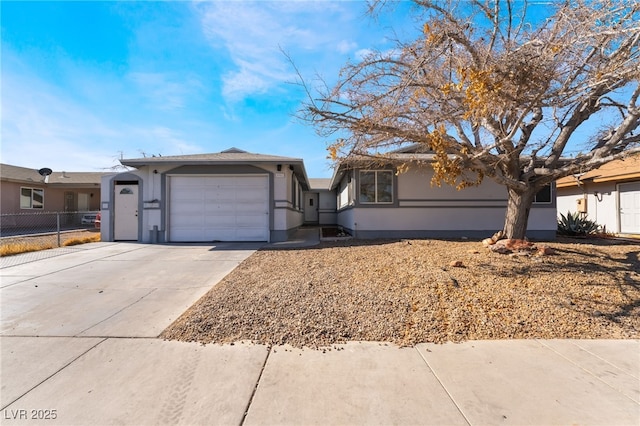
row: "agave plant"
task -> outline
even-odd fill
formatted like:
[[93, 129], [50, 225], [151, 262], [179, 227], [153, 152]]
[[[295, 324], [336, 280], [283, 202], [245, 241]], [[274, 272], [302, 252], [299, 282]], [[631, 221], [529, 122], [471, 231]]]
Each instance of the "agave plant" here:
[[571, 213], [569, 210], [566, 215], [560, 214], [560, 218], [558, 222], [558, 233], [562, 235], [568, 235], [570, 236], [594, 234], [600, 232], [602, 228], [595, 222], [588, 219], [577, 212]]

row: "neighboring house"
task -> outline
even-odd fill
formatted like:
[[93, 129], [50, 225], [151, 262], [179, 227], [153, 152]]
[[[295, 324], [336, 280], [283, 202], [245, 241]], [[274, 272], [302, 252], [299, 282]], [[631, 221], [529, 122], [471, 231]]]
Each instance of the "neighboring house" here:
[[607, 163], [599, 168], [583, 174], [564, 178], [556, 181], [558, 212], [564, 214], [568, 212], [579, 212], [583, 214], [589, 219], [605, 227], [608, 232], [623, 234], [640, 234], [640, 155], [626, 158]]
[[[337, 224], [358, 238], [376, 238], [380, 237], [401, 238], [424, 237], [443, 238], [458, 237], [483, 238], [503, 229], [507, 202], [507, 189], [487, 177], [478, 187], [469, 187], [459, 191], [449, 185], [431, 186], [433, 171], [431, 164], [435, 158], [432, 153], [416, 152], [407, 149], [388, 154], [390, 165], [373, 167], [362, 164], [341, 165], [335, 170], [330, 186], [337, 194]], [[554, 189], [552, 184], [538, 194], [530, 211], [527, 236], [536, 239], [554, 239], [557, 227]], [[409, 169], [401, 173], [390, 163], [411, 162]]]
[[[88, 224], [83, 221], [84, 214], [71, 214], [77, 212], [98, 211], [100, 207], [100, 184], [103, 173], [79, 172], [52, 172], [47, 176], [40, 175], [39, 170], [4, 164], [0, 164], [0, 231], [2, 236], [14, 234], [18, 232], [30, 233], [50, 231], [60, 227], [67, 229]], [[69, 212], [60, 218], [59, 212]], [[95, 215], [90, 216], [95, 220]]]
[[[302, 159], [249, 153], [233, 148], [219, 153], [120, 160], [123, 165], [136, 168], [128, 172], [106, 176], [102, 180], [102, 241], [126, 240], [146, 242], [283, 241], [302, 225], [339, 225], [357, 238], [396, 237], [470, 237], [484, 238], [503, 228], [507, 199], [506, 189], [488, 179], [478, 187], [457, 191], [450, 186], [432, 187], [430, 183], [433, 171], [430, 165], [434, 155], [427, 153], [396, 152], [396, 159], [419, 161], [409, 171], [398, 174], [393, 166], [372, 168], [341, 165], [336, 169], [332, 179], [308, 179]], [[539, 194], [530, 214], [528, 237], [553, 240], [556, 230], [555, 197], [551, 186]]]
[[101, 178], [105, 173], [81, 172], [53, 172], [47, 177], [40, 175], [37, 169], [33, 169], [4, 164], [0, 164], [0, 212], [4, 214], [67, 211], [71, 212], [82, 211], [97, 211], [100, 207], [100, 190]]
[[[284, 241], [304, 223], [303, 194], [310, 189], [302, 159], [249, 153], [233, 148], [219, 153], [145, 158], [121, 160], [123, 165], [135, 168], [131, 171], [104, 177], [102, 183], [102, 205], [101, 232], [103, 241], [125, 240], [147, 242], [275, 241]], [[309, 217], [309, 222], [315, 222], [315, 217]]]

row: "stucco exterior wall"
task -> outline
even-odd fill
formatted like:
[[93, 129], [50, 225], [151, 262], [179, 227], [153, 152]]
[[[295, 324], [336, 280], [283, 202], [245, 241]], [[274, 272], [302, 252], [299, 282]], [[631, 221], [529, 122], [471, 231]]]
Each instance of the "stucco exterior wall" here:
[[[150, 167], [144, 166], [126, 173], [103, 177], [101, 197], [106, 208], [102, 210], [102, 220], [101, 233], [103, 241], [113, 241], [113, 182], [120, 180], [126, 180], [134, 176], [139, 177], [142, 183], [140, 188], [142, 192], [141, 201], [139, 208], [140, 216], [139, 224], [140, 228], [140, 241], [150, 243], [156, 238], [159, 242], [168, 241], [167, 228], [170, 213], [168, 209], [168, 192], [171, 175], [182, 175], [199, 174], [204, 175], [227, 174], [265, 173], [271, 176], [269, 180], [272, 186], [269, 196], [270, 208], [270, 238], [272, 242], [286, 240], [289, 234], [303, 223], [303, 212], [299, 204], [295, 206], [294, 181], [294, 173], [285, 166], [280, 172], [275, 166], [266, 165], [261, 167], [253, 166], [184, 166], [180, 167], [161, 165], [154, 165]], [[158, 237], [153, 237], [154, 228], [158, 230]]]
[[[487, 179], [478, 187], [472, 187], [459, 191], [450, 186], [434, 187], [430, 185], [432, 169], [414, 170], [398, 175], [394, 182], [396, 198], [388, 205], [362, 204], [358, 203], [357, 182], [353, 185], [351, 206], [339, 209], [337, 222], [358, 238], [388, 237], [392, 238], [409, 237], [455, 237], [484, 238], [503, 228], [506, 210], [507, 196], [506, 189], [491, 180]], [[555, 238], [556, 226], [556, 212], [555, 203], [534, 205], [530, 213], [528, 230], [527, 234], [530, 238], [551, 239]], [[345, 177], [338, 187], [338, 191], [344, 190], [348, 185]]]
[[303, 224], [304, 218], [302, 207], [303, 202], [302, 197], [302, 190], [298, 181], [293, 172], [285, 164], [279, 172], [275, 166], [263, 167], [274, 175], [273, 182], [273, 219], [270, 238], [271, 242], [285, 241], [293, 231]]
[[[75, 202], [68, 211], [78, 211], [78, 202], [79, 194], [84, 194], [89, 201], [88, 209], [82, 209], [97, 211], [100, 205], [100, 188], [56, 187], [38, 183], [22, 183], [6, 181], [2, 181], [0, 192], [0, 203], [2, 209], [1, 214], [11, 214], [47, 212], [60, 212], [65, 211], [65, 193], [69, 192], [73, 192]], [[20, 192], [22, 187], [26, 188], [43, 189], [44, 193], [44, 205], [42, 209], [24, 209], [20, 207]]]
[[335, 191], [323, 190], [318, 191], [319, 197], [318, 207], [319, 221], [319, 225], [333, 225], [337, 223], [337, 199]]
[[431, 185], [431, 179], [433, 175], [433, 171], [429, 169], [416, 169], [398, 175], [397, 179], [398, 185], [398, 199], [403, 201], [412, 200], [460, 200], [469, 199], [496, 200], [507, 201], [507, 194], [505, 189], [490, 179], [484, 179], [481, 185], [459, 191], [452, 186], [443, 183], [440, 187]]
[[586, 218], [595, 222], [599, 225], [605, 227], [606, 231], [616, 233], [620, 232], [619, 199], [618, 185], [615, 181], [598, 183], [590, 182], [583, 182], [581, 186], [562, 187], [557, 189], [557, 195], [558, 213], [566, 214], [568, 210], [573, 213], [578, 211], [577, 205], [577, 201], [580, 197], [586, 199]]

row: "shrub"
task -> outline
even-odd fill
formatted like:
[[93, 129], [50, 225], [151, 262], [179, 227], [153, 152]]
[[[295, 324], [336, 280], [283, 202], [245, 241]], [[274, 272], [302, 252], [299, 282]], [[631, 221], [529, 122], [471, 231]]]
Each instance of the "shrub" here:
[[595, 222], [588, 219], [577, 212], [573, 213], [567, 212], [566, 216], [560, 213], [560, 218], [558, 222], [558, 233], [562, 235], [574, 236], [583, 235], [589, 235], [598, 233], [602, 231], [602, 227]]
[[89, 237], [76, 238], [72, 238], [65, 241], [62, 245], [63, 246], [71, 246], [76, 245], [93, 242], [99, 242], [101, 241], [101, 237], [98, 233], [98, 235], [88, 236]]
[[37, 243], [25, 241], [20, 242], [12, 242], [5, 244], [0, 245], [0, 257], [43, 250], [54, 248], [57, 246], [51, 242], [43, 242]]

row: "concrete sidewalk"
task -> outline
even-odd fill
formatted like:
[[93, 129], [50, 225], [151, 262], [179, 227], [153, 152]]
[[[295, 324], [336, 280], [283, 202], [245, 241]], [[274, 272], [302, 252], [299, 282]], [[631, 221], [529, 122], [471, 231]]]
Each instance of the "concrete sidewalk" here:
[[446, 345], [425, 344], [403, 349], [380, 343], [353, 343], [335, 346], [331, 351], [307, 350], [246, 344], [214, 345], [131, 338], [2, 337], [2, 424], [43, 424], [39, 417], [49, 417], [47, 424], [83, 425], [94, 424], [274, 425], [279, 424], [398, 424], [475, 425], [497, 424], [530, 425], [637, 425], [640, 421], [639, 341], [545, 341], [478, 341]]
[[[125, 243], [92, 243], [73, 249], [61, 249], [0, 259], [0, 345], [0, 424], [124, 424], [245, 425], [258, 424], [444, 424], [448, 425], [523, 424], [640, 425], [640, 340], [561, 340], [479, 341], [445, 345], [423, 344], [413, 348], [400, 348], [382, 343], [354, 342], [324, 350], [300, 350], [284, 346], [270, 347], [249, 344], [213, 345], [159, 340], [156, 336], [189, 306], [260, 246], [243, 244], [190, 245], [152, 245]], [[310, 232], [292, 244], [305, 244], [318, 233]]]

